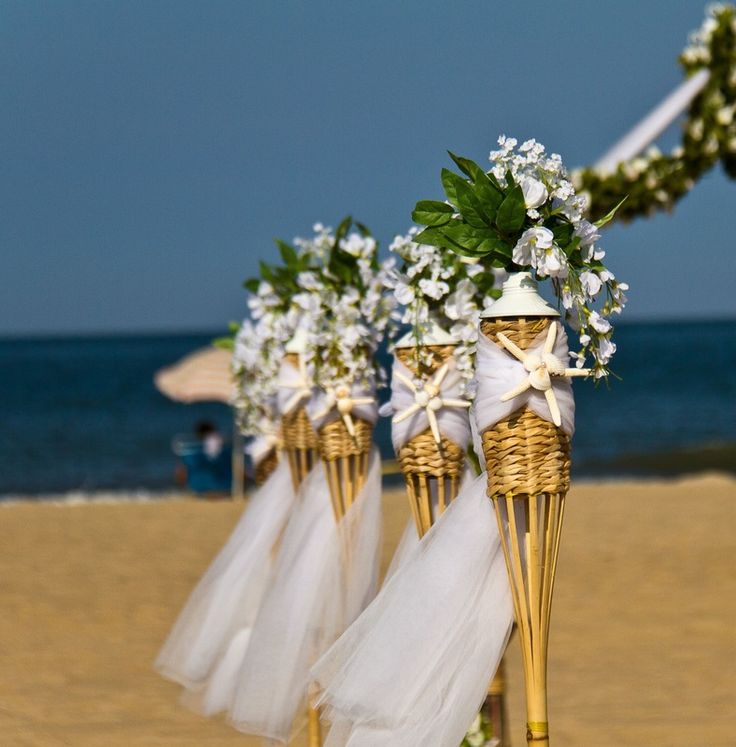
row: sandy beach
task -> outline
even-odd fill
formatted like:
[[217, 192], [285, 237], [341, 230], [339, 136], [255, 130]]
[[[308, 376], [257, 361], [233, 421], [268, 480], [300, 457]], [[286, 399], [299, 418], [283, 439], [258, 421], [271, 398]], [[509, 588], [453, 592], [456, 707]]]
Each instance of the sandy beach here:
[[[1, 506], [0, 584], [3, 613], [0, 617], [0, 743], [6, 747], [50, 746], [97, 747], [175, 745], [179, 747], [261, 744], [217, 720], [206, 720], [187, 711], [179, 702], [179, 688], [159, 677], [151, 668], [155, 656], [186, 597], [238, 519], [244, 505], [227, 502], [203, 502], [181, 497], [147, 502], [51, 504], [24, 502]], [[550, 671], [550, 716], [552, 744], [573, 747], [733, 747], [732, 702], [736, 686], [736, 580], [732, 559], [735, 553], [736, 480], [715, 474], [669, 482], [578, 483], [571, 492], [566, 515], [553, 614]], [[514, 747], [525, 745], [522, 688], [517, 640], [513, 638], [507, 658], [510, 721]], [[405, 497], [397, 490], [385, 493], [386, 526], [383, 564], [387, 563], [408, 515]]]

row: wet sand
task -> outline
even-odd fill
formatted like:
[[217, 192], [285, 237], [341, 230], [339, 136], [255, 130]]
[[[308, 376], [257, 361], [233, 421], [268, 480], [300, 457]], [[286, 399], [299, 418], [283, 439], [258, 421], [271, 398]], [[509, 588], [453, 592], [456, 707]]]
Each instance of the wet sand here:
[[[0, 507], [0, 744], [6, 747], [61, 745], [76, 747], [260, 745], [262, 741], [239, 734], [222, 721], [201, 719], [179, 704], [179, 687], [160, 678], [152, 669], [153, 660], [186, 597], [240, 516], [243, 504], [176, 499], [167, 501], [50, 505], [23, 503]], [[558, 747], [733, 747], [732, 713], [736, 681], [736, 588], [735, 557], [736, 480], [714, 475], [668, 482], [581, 483], [573, 488], [568, 501], [555, 596], [550, 654], [550, 723], [552, 744]], [[522, 687], [517, 639], [512, 639], [508, 659], [508, 695], [513, 747], [525, 745]], [[383, 564], [387, 563], [409, 513], [400, 490], [385, 494], [386, 527]]]

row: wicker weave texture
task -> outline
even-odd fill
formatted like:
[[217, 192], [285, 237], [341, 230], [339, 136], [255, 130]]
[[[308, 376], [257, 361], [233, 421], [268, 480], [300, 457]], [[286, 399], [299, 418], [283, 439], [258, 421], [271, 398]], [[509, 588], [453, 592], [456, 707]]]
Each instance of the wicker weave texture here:
[[[482, 441], [488, 476], [488, 493], [491, 498], [506, 495], [539, 495], [545, 493], [566, 493], [569, 487], [570, 455], [570, 438], [563, 430], [524, 407], [482, 433]], [[527, 348], [541, 332], [547, 328], [550, 322], [550, 318], [533, 318], [535, 319], [482, 320], [480, 331], [493, 341], [497, 343], [497, 334], [501, 332], [523, 349]]]
[[[465, 461], [465, 451], [455, 443], [443, 437], [439, 446], [428, 428], [402, 446], [397, 453], [397, 458], [406, 483], [407, 493], [419, 536], [423, 536], [451, 501], [457, 496]], [[454, 353], [455, 345], [427, 346], [427, 350], [432, 353], [431, 363], [420, 366], [420, 359], [416, 347], [396, 348], [395, 355], [413, 374], [426, 378], [436, 372]]]
[[328, 423], [321, 428], [318, 433], [318, 446], [320, 454], [323, 460], [330, 461], [350, 456], [356, 456], [369, 453], [371, 448], [373, 424], [359, 418], [353, 418], [355, 435], [351, 436], [343, 420], [339, 418]]
[[263, 485], [277, 467], [279, 462], [279, 452], [274, 448], [263, 458], [258, 463], [255, 467], [255, 480], [257, 485]]

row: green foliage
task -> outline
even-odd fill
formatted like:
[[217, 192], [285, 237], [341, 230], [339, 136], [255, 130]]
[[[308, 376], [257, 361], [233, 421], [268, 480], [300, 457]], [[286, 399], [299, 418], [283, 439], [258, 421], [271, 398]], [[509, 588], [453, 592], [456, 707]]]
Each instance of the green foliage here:
[[736, 6], [724, 3], [710, 8], [708, 23], [716, 22], [712, 30], [699, 32], [704, 41], [683, 51], [680, 60], [687, 77], [703, 69], [709, 70], [709, 78], [704, 88], [692, 102], [683, 125], [682, 142], [667, 155], [654, 149], [621, 164], [611, 173], [598, 172], [592, 165], [579, 170], [572, 175], [577, 192], [585, 191], [589, 196], [589, 214], [594, 221], [607, 214], [628, 195], [626, 202], [616, 214], [616, 218], [625, 221], [671, 209], [694, 185], [703, 175], [720, 162], [729, 178], [736, 178], [736, 32]]
[[565, 253], [572, 267], [582, 267], [582, 260], [579, 250], [580, 239], [574, 235], [573, 224], [558, 210], [553, 209], [549, 200], [539, 207], [539, 216], [534, 221], [528, 216], [523, 190], [509, 171], [503, 184], [473, 161], [450, 152], [451, 157], [465, 176], [442, 168], [441, 179], [449, 204], [432, 200], [422, 200], [417, 203], [412, 214], [414, 221], [426, 227], [415, 238], [416, 242], [446, 249], [462, 256], [479, 260], [486, 269], [501, 268], [511, 271], [524, 269], [514, 263], [512, 257], [514, 247], [526, 229], [542, 224], [553, 232], [556, 244]]

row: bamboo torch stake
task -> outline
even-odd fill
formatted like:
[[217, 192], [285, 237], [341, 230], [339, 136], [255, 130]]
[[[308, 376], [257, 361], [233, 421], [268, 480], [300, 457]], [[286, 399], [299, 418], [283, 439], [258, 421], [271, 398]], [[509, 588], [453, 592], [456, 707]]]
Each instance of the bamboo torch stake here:
[[[561, 531], [565, 496], [569, 486], [570, 438], [560, 427], [540, 417], [524, 406], [506, 419], [487, 429], [481, 434], [488, 475], [488, 495], [493, 501], [509, 577], [522, 652], [527, 708], [527, 742], [530, 747], [549, 747], [547, 703], [547, 658], [551, 604]], [[481, 332], [494, 342], [501, 344], [503, 336], [523, 352], [559, 315], [536, 294], [536, 285], [526, 273], [516, 273], [504, 285], [504, 295], [491, 310], [493, 316], [481, 321]]]

